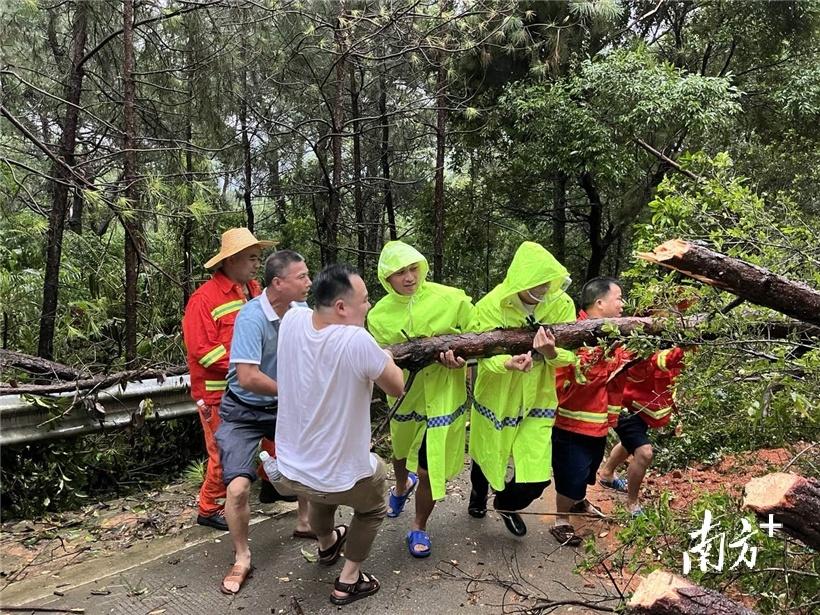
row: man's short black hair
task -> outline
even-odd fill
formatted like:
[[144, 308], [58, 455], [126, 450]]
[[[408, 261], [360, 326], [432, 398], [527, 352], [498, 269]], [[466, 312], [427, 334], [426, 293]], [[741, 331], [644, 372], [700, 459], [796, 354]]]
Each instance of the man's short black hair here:
[[613, 284], [621, 289], [621, 285], [617, 279], [612, 277], [603, 276], [591, 279], [585, 283], [581, 290], [580, 305], [585, 310], [591, 308], [597, 300], [607, 295]]
[[269, 286], [275, 277], [283, 277], [289, 266], [293, 263], [304, 262], [304, 258], [298, 253], [292, 250], [284, 249], [275, 252], [268, 256], [265, 262], [265, 268], [264, 277], [265, 287]]
[[355, 275], [360, 275], [357, 269], [345, 263], [332, 264], [327, 266], [318, 273], [313, 280], [312, 291], [315, 303], [317, 307], [329, 307], [333, 305], [335, 301], [353, 291], [353, 287], [350, 278]]

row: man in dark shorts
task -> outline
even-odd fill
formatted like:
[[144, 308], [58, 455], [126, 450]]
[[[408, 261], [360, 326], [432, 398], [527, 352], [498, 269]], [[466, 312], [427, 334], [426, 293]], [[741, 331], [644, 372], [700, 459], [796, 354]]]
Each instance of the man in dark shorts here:
[[[556, 421], [552, 433], [552, 460], [558, 517], [550, 531], [559, 543], [574, 546], [581, 544], [581, 539], [569, 521], [569, 513], [591, 513], [601, 515], [600, 511], [586, 500], [586, 486], [595, 483], [597, 470], [603, 459], [609, 425], [607, 384], [611, 376], [629, 356], [619, 345], [606, 354], [601, 347], [582, 348], [577, 351], [579, 365], [560, 368], [556, 375], [557, 396], [559, 404]], [[581, 309], [578, 319], [620, 317], [623, 309], [622, 291], [617, 279], [600, 276], [587, 282], [581, 290]]]
[[[292, 306], [303, 305], [312, 283], [303, 257], [291, 250], [281, 250], [269, 256], [265, 263], [265, 291], [242, 307], [235, 321], [231, 349], [230, 366], [227, 376], [227, 387], [220, 406], [221, 423], [216, 433], [226, 491], [225, 514], [235, 552], [235, 563], [222, 582], [221, 591], [226, 594], [237, 594], [251, 571], [251, 556], [248, 541], [250, 511], [248, 498], [251, 484], [256, 478], [256, 455], [261, 437], [274, 439], [277, 415], [277, 343], [280, 319]], [[299, 505], [296, 536], [310, 533], [307, 517], [307, 502], [302, 500]]]
[[[683, 367], [684, 351], [680, 346], [657, 352], [629, 368], [623, 390], [623, 406], [629, 411], [621, 414], [614, 429], [621, 440], [612, 450], [600, 473], [601, 485], [627, 493], [627, 507], [634, 518], [643, 513], [639, 503], [640, 487], [654, 456], [653, 448], [647, 436], [648, 428], [658, 429], [668, 424], [675, 407], [672, 389], [675, 379]], [[627, 482], [615, 475], [617, 468], [625, 461], [632, 455], [627, 472]]]

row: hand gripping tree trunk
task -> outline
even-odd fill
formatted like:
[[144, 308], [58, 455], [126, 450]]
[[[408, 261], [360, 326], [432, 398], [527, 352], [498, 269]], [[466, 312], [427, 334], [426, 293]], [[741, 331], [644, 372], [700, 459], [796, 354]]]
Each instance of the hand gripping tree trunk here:
[[[61, 181], [54, 183], [52, 191], [52, 206], [49, 214], [43, 296], [39, 330], [38, 355], [46, 359], [53, 359], [53, 343], [59, 291], [59, 276], [62, 252], [62, 244], [68, 206], [70, 175], [65, 167], [54, 162], [51, 175]], [[66, 165], [73, 166], [75, 162], [76, 139], [84, 71], [81, 61], [84, 55], [87, 35], [87, 24], [89, 8], [86, 0], [81, 0], [76, 6], [72, 28], [71, 63], [66, 83], [65, 99], [67, 103], [60, 142], [59, 155]]]

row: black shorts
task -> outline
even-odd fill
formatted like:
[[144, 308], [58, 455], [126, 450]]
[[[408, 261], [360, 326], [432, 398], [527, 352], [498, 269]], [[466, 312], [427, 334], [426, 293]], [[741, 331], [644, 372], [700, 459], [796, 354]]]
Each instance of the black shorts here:
[[418, 467], [428, 472], [427, 448], [426, 430], [422, 442], [419, 449], [418, 454]]
[[233, 396], [225, 394], [222, 399], [219, 413], [221, 421], [215, 435], [223, 472], [223, 481], [226, 486], [235, 478], [242, 476], [254, 482], [257, 477], [257, 462], [256, 458], [261, 438], [273, 440], [275, 436], [276, 412], [246, 405]]
[[614, 429], [618, 436], [622, 445], [631, 455], [638, 448], [644, 445], [650, 444], [647, 433], [648, 431], [648, 426], [637, 413], [628, 413], [624, 412], [619, 415], [618, 422]]
[[579, 501], [585, 498], [587, 485], [595, 484], [597, 471], [603, 459], [606, 442], [606, 436], [598, 437], [584, 435], [553, 427], [552, 434], [552, 457], [553, 475], [556, 492], [575, 501]]

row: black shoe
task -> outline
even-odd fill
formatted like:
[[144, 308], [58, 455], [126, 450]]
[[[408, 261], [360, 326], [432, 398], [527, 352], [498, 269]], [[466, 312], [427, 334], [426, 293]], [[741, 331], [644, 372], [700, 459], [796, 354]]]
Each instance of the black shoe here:
[[519, 537], [525, 535], [527, 532], [527, 527], [520, 515], [514, 512], [512, 513], [499, 513], [507, 529], [514, 535]]
[[293, 502], [297, 501], [297, 496], [293, 495], [286, 495], [280, 494], [270, 482], [263, 480], [261, 483], [261, 487], [259, 497], [259, 501], [264, 504], [273, 503], [277, 501], [289, 502]]
[[206, 515], [198, 514], [197, 519], [197, 524], [204, 526], [211, 527], [223, 531], [229, 531], [228, 525], [224, 515], [224, 511], [220, 511], [211, 515]]
[[471, 490], [471, 492], [468, 507], [468, 514], [475, 518], [483, 518], [486, 516], [487, 508], [487, 498], [486, 493], [483, 497], [479, 496], [475, 490]]

